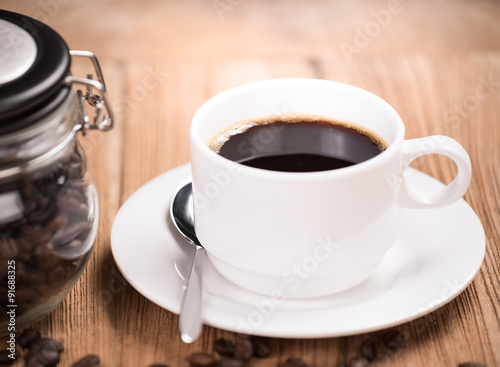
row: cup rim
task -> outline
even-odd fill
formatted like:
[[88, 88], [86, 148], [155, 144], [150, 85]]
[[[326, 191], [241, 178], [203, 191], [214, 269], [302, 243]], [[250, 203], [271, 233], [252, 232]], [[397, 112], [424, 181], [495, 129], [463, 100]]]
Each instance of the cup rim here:
[[[189, 132], [191, 148], [197, 150], [213, 163], [222, 166], [235, 165], [238, 169], [240, 174], [247, 174], [259, 178], [288, 180], [292, 178], [296, 181], [352, 176], [368, 170], [377, 168], [385, 163], [398, 153], [404, 137], [405, 129], [402, 119], [392, 106], [383, 99], [368, 91], [352, 85], [335, 81], [311, 78], [280, 78], [276, 79], [269, 79], [242, 84], [223, 91], [210, 98], [199, 107], [192, 119]], [[242, 93], [268, 87], [272, 87], [278, 84], [287, 84], [296, 86], [301, 83], [314, 84], [328, 84], [336, 88], [345, 88], [373, 99], [386, 108], [396, 121], [396, 130], [395, 137], [386, 149], [376, 156], [351, 166], [333, 170], [310, 172], [288, 172], [268, 170], [246, 166], [237, 162], [227, 159], [212, 151], [198, 133], [200, 125], [205, 117], [215, 105], [225, 102], [236, 93]]]

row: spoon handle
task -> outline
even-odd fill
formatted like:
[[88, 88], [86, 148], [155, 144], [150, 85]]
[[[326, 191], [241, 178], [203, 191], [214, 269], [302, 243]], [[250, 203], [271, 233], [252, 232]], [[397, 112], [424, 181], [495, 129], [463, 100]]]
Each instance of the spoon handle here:
[[179, 315], [178, 327], [181, 338], [185, 343], [190, 343], [197, 339], [201, 332], [202, 328], [202, 317], [201, 313], [202, 301], [202, 276], [203, 272], [204, 248], [197, 245], [190, 274], [186, 286]]

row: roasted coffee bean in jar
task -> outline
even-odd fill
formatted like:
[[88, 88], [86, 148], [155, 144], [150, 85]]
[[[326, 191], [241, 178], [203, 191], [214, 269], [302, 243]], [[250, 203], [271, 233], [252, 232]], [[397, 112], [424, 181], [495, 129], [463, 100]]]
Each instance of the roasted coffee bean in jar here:
[[[44, 24], [23, 15], [0, 10], [0, 282], [0, 335], [13, 333], [51, 312], [71, 289], [85, 268], [96, 238], [98, 221], [98, 203], [96, 191], [87, 168], [85, 153], [77, 140], [77, 135], [84, 135], [91, 129], [106, 131], [112, 128], [113, 119], [107, 98], [103, 77], [97, 60], [92, 53], [84, 51], [70, 51], [61, 36]], [[89, 74], [85, 79], [71, 74], [71, 61], [76, 57], [86, 59], [94, 70], [94, 81]]]

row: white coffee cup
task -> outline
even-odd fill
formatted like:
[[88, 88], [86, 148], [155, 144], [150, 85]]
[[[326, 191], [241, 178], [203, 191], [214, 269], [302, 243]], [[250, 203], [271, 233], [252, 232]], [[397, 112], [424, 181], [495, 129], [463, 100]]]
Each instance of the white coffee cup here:
[[[230, 89], [215, 96], [202, 105], [193, 118], [190, 130], [192, 174], [196, 233], [215, 268], [225, 277], [242, 287], [263, 294], [292, 298], [320, 296], [342, 291], [363, 282], [372, 274], [394, 242], [398, 226], [400, 208], [434, 208], [455, 202], [465, 193], [470, 183], [471, 169], [469, 156], [458, 142], [446, 136], [432, 136], [404, 141], [404, 124], [394, 109], [382, 99], [364, 90], [348, 85], [331, 81], [312, 79], [276, 79], [251, 83]], [[244, 166], [220, 156], [207, 146], [207, 141], [220, 130], [239, 121], [292, 113], [319, 115], [331, 119], [349, 121], [365, 127], [379, 135], [389, 144], [388, 148], [373, 158], [349, 167], [330, 171], [299, 173], [271, 171]], [[429, 192], [408, 185], [405, 180], [405, 171], [412, 160], [426, 154], [442, 154], [454, 160], [459, 170], [453, 182], [440, 190]]]

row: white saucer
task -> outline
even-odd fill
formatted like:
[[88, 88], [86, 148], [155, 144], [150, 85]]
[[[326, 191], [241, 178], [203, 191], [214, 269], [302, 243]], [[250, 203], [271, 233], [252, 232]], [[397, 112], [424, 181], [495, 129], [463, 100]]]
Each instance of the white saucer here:
[[[453, 205], [440, 209], [403, 209], [399, 234], [396, 242], [377, 271], [365, 282], [347, 291], [319, 298], [296, 300], [275, 299], [252, 293], [240, 288], [221, 276], [206, 259], [204, 277], [203, 319], [206, 324], [232, 331], [264, 336], [298, 338], [335, 337], [374, 331], [406, 322], [427, 314], [449, 302], [467, 287], [481, 266], [485, 250], [485, 237], [480, 221], [465, 201], [461, 200]], [[165, 173], [147, 183], [130, 197], [120, 209], [114, 221], [111, 236], [112, 251], [119, 269], [131, 285], [145, 297], [162, 307], [175, 313], [179, 312], [181, 296], [185, 282], [183, 278], [189, 270], [194, 250], [176, 232], [168, 215], [168, 209], [173, 191], [181, 181], [190, 175], [190, 165], [186, 164]], [[412, 170], [409, 179], [432, 188], [440, 187], [441, 183], [418, 171]]]

